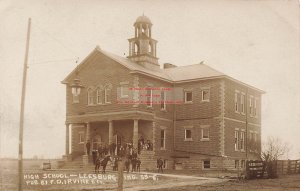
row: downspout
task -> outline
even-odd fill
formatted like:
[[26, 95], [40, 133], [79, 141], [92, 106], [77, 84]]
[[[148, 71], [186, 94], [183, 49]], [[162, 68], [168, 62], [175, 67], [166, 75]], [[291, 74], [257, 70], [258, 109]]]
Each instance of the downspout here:
[[[175, 144], [176, 137], [175, 139], [176, 133], [175, 129], [176, 127], [176, 103], [174, 103], [173, 106], [173, 152], [175, 152], [176, 148], [175, 150], [176, 142]], [[173, 84], [173, 101], [176, 101], [174, 100], [175, 98], [175, 94], [174, 96], [175, 92], [175, 84]], [[174, 158], [173, 170], [174, 168], [175, 170], [175, 162], [176, 162]]]

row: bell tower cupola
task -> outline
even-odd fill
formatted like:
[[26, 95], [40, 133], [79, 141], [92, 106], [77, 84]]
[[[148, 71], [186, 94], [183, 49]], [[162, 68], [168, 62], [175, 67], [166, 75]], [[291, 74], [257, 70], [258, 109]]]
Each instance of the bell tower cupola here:
[[152, 24], [149, 18], [143, 15], [137, 18], [135, 23], [134, 24], [135, 34], [134, 38], [132, 38], [128, 39], [129, 43], [129, 55], [127, 58], [138, 63], [139, 64], [149, 69], [159, 69], [158, 59], [156, 56], [156, 49], [157, 41], [154, 39], [152, 39], [152, 34], [151, 27], [152, 29]]

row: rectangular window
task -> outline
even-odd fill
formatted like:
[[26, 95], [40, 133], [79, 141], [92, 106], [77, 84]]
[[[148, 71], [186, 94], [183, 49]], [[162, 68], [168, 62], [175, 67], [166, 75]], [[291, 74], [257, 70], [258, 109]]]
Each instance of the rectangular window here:
[[254, 102], [253, 115], [256, 116], [257, 116], [257, 97], [256, 99], [255, 97]]
[[160, 141], [160, 145], [161, 149], [165, 149], [165, 130], [161, 130], [160, 136], [161, 140]]
[[147, 97], [146, 101], [147, 99], [146, 103], [148, 107], [152, 107], [152, 90], [153, 89], [149, 88], [147, 90], [146, 99]]
[[185, 94], [185, 103], [191, 103], [192, 101], [192, 91], [186, 91]]
[[105, 90], [105, 103], [111, 103], [111, 90], [107, 88]]
[[121, 84], [120, 95], [121, 93], [121, 98], [125, 98], [129, 96], [129, 88], [127, 84], [123, 84], [122, 86]]
[[257, 133], [255, 133], [257, 132], [253, 133], [253, 138], [254, 142], [257, 142]]
[[238, 151], [239, 149], [239, 131], [235, 131], [235, 151]]
[[201, 140], [209, 140], [209, 128], [201, 128]]
[[244, 114], [245, 114], [245, 95], [243, 92], [241, 95], [241, 113]]
[[251, 117], [253, 114], [253, 98], [254, 97], [250, 96], [249, 103], [249, 113]]
[[163, 89], [161, 92], [161, 101], [160, 106], [161, 104], [161, 110], [166, 110], [166, 101], [165, 103], [166, 99], [166, 93]]
[[204, 101], [208, 102], [210, 98], [210, 89], [208, 88], [204, 89], [202, 89], [202, 101]]
[[192, 140], [192, 133], [191, 129], [185, 129], [185, 140]]
[[238, 94], [239, 94], [236, 90], [235, 95], [235, 112], [239, 112], [239, 111], [238, 104], [239, 106], [238, 101]]
[[94, 103], [94, 99], [93, 101], [94, 98], [92, 89], [88, 89], [87, 93], [88, 101], [88, 105], [93, 105]]
[[84, 132], [80, 132], [78, 133], [79, 137], [79, 144], [83, 144], [85, 139]]
[[235, 160], [235, 169], [238, 169], [239, 167], [239, 160]]
[[203, 160], [203, 169], [210, 169], [210, 160]]
[[243, 131], [241, 131], [240, 136], [240, 148], [243, 152], [245, 149], [245, 132]]
[[245, 160], [241, 160], [241, 168], [243, 168], [244, 170], [245, 166]]

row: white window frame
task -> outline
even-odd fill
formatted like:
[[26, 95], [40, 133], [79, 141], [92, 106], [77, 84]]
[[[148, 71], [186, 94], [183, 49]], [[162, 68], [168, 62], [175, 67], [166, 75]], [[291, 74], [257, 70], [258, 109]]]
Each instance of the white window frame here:
[[241, 95], [241, 100], [240, 98], [241, 106], [241, 114], [245, 114], [245, 93], [242, 92]]
[[239, 160], [234, 160], [235, 165], [235, 169], [239, 169]]
[[106, 87], [104, 90], [104, 98], [105, 104], [110, 104], [111, 103], [111, 99], [110, 101], [111, 98], [107, 98], [109, 97], [110, 94], [111, 96], [111, 89]]
[[[186, 127], [184, 131], [185, 133], [185, 139], [183, 140], [188, 141], [192, 141], [193, 140], [192, 137], [192, 128], [190, 127], [191, 128]], [[190, 131], [191, 137], [189, 138], [187, 138], [187, 131]]]
[[246, 133], [243, 129], [240, 133], [240, 149], [241, 151], [245, 151], [245, 141]]
[[[204, 102], [209, 102], [210, 100], [210, 88], [201, 88], [201, 101]], [[204, 99], [204, 92], [207, 91], [208, 91], [208, 99]]]
[[253, 116], [253, 96], [250, 96], [249, 101], [249, 112], [250, 116]]
[[235, 151], [239, 151], [239, 130], [235, 130], [234, 133], [234, 147]]
[[87, 93], [87, 105], [94, 105], [94, 98], [93, 94], [94, 92], [92, 88], [88, 88]]
[[[153, 103], [153, 90], [151, 89], [147, 89], [146, 92], [146, 103], [147, 107], [152, 107], [153, 105], [152, 101]], [[149, 92], [147, 91], [150, 91], [150, 95], [149, 97]], [[147, 88], [152, 88], [150, 87], [149, 87]]]
[[[185, 102], [186, 103], [192, 103], [193, 101], [193, 92], [190, 90], [185, 90], [184, 93], [185, 100], [184, 98]], [[187, 99], [187, 93], [191, 93], [191, 99], [189, 102]]]
[[241, 169], [245, 169], [245, 164], [246, 164], [245, 160], [241, 160]]
[[84, 131], [79, 131], [78, 134], [79, 135], [79, 139], [78, 143], [80, 144], [84, 144], [85, 140], [85, 135]]
[[[209, 139], [210, 132], [209, 131], [209, 125], [204, 125], [200, 126], [201, 128], [201, 137], [200, 141], [209, 141], [210, 137]], [[208, 137], [204, 137], [204, 131], [207, 130], [208, 136]]]
[[[129, 96], [129, 85], [124, 83], [122, 84], [121, 85], [120, 90], [120, 94], [121, 98], [128, 98]], [[126, 95], [124, 89], [127, 88], [127, 93]]]
[[[161, 100], [160, 106], [161, 110], [166, 110], [166, 102], [167, 92], [165, 90], [161, 90], [161, 96], [160, 94]], [[163, 93], [163, 97], [162, 95]]]
[[[165, 150], [166, 148], [166, 130], [165, 129], [161, 129], [160, 132], [160, 148], [161, 150]], [[162, 131], [164, 132], [163, 137], [162, 139], [161, 135]], [[162, 146], [162, 142], [163, 140], [163, 144]]]
[[257, 114], [257, 102], [258, 98], [254, 98], [254, 102], [253, 111], [253, 116], [255, 117], [259, 116]]
[[235, 100], [234, 98], [235, 102], [234, 108], [236, 113], [239, 113], [239, 109], [238, 96], [240, 92], [236, 90], [235, 93]]
[[97, 100], [97, 104], [102, 104], [102, 90], [99, 88], [97, 88], [96, 92], [97, 96], [96, 94], [97, 98], [95, 99]]

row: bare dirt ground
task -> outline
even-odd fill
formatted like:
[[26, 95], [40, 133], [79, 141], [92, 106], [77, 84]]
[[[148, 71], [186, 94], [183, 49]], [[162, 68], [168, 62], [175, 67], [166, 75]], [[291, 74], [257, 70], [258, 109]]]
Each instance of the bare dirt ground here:
[[299, 191], [300, 189], [300, 174], [295, 174], [293, 175], [285, 175], [280, 177], [276, 179], [269, 179], [247, 180], [231, 180], [223, 182], [217, 183], [210, 183], [198, 185], [194, 185], [174, 187], [170, 188], [158, 189], [149, 189], [152, 191], [157, 191], [155, 190], [164, 191], [219, 191], [253, 191], [257, 190], [262, 191]]
[[[154, 191], [158, 190], [163, 191], [183, 191], [188, 190], [215, 191], [235, 191], [250, 191], [254, 190], [271, 191], [278, 191], [285, 190], [290, 191], [295, 190], [300, 190], [300, 174], [290, 175], [283, 176], [277, 179], [245, 180], [238, 181], [238, 180], [214, 178], [224, 176], [224, 173], [212, 172], [199, 173], [198, 171], [167, 171], [162, 174], [158, 174], [154, 172], [150, 173], [123, 173], [131, 177], [138, 177], [137, 179], [125, 180], [124, 183], [124, 190], [127, 191], [150, 190]], [[43, 161], [38, 161], [28, 160], [24, 162], [24, 174], [35, 174], [40, 176], [39, 182], [44, 174], [60, 174], [70, 176], [71, 173], [77, 176], [73, 179], [76, 181], [81, 180], [90, 181], [87, 183], [76, 183], [72, 182], [67, 184], [65, 179], [54, 179], [54, 184], [49, 184], [50, 179], [42, 179], [48, 181], [48, 185], [34, 184], [26, 184], [24, 180], [23, 189], [29, 191], [41, 190], [46, 191], [50, 190], [63, 191], [92, 191], [113, 190], [117, 190], [117, 181], [109, 181], [102, 178], [100, 184], [91, 182], [99, 179], [87, 178], [80, 178], [78, 174], [95, 175], [93, 172], [84, 170], [68, 171], [64, 170], [54, 171], [45, 171], [40, 169]], [[17, 160], [0, 160], [0, 191], [12, 191], [17, 190], [18, 177], [17, 168]], [[116, 172], [109, 172], [107, 174], [117, 177]], [[59, 183], [57, 183], [58, 180], [63, 180]]]
[[[41, 163], [46, 161], [40, 161], [26, 160], [24, 163], [24, 174], [28, 178], [24, 178], [23, 189], [27, 191], [40, 190], [46, 191], [50, 190], [63, 191], [86, 191], [117, 190], [117, 180], [107, 178], [108, 176], [117, 177], [117, 172], [107, 172], [101, 179], [101, 174], [96, 174], [92, 171], [88, 171], [83, 169], [79, 170], [61, 170], [47, 171], [41, 170]], [[196, 176], [192, 176], [168, 174], [161, 174], [144, 172], [138, 173], [128, 173], [124, 172], [124, 175], [130, 179], [124, 180], [124, 190], [130, 191], [141, 190], [158, 189], [169, 188], [172, 186], [177, 186], [198, 185], [200, 184], [224, 181], [216, 178], [204, 178]], [[0, 190], [7, 191], [17, 190], [18, 181], [17, 160], [0, 160]], [[66, 176], [69, 178], [53, 178], [54, 175]], [[51, 175], [52, 178], [42, 178], [47, 175]], [[83, 178], [83, 176], [97, 176], [96, 177]], [[74, 179], [71, 175], [75, 175]]]

